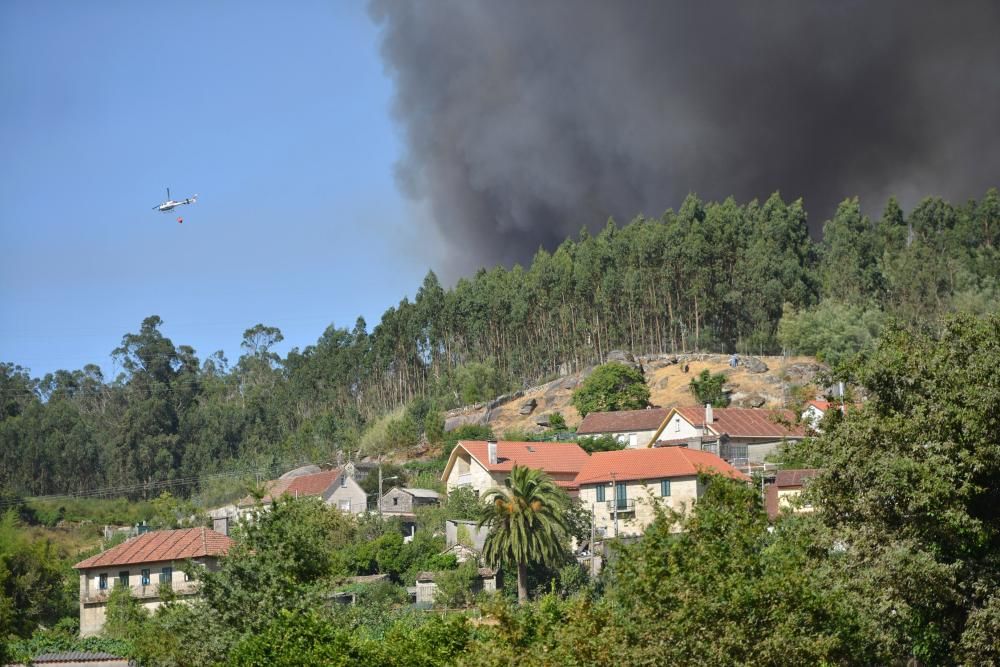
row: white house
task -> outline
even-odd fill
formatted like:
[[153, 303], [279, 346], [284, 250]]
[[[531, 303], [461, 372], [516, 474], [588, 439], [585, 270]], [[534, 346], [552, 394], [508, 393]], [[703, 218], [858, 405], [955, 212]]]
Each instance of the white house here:
[[461, 486], [470, 486], [478, 495], [496, 486], [503, 486], [515, 465], [538, 469], [547, 473], [555, 483], [571, 493], [575, 492], [575, 477], [588, 459], [588, 454], [574, 442], [459, 441], [451, 453], [442, 477], [448, 493]]
[[641, 535], [655, 517], [654, 503], [658, 503], [681, 512], [690, 509], [705, 490], [698, 480], [699, 472], [714, 473], [745, 481], [750, 479], [714, 454], [684, 447], [663, 447], [594, 453], [576, 478], [580, 500], [584, 507], [592, 510], [597, 533], [606, 537], [624, 537]]
[[703, 407], [679, 407], [671, 409], [654, 440], [654, 446], [680, 445], [712, 452], [734, 465], [763, 462], [765, 457], [776, 450], [784, 442], [800, 440], [806, 436], [805, 428], [797, 422], [795, 414], [789, 410], [777, 410], [738, 408], [717, 408], [707, 405]]
[[590, 412], [583, 420], [577, 430], [577, 436], [600, 436], [609, 435], [614, 437], [629, 448], [647, 447], [652, 443], [655, 435], [662, 425], [669, 412], [666, 408], [646, 408], [648, 409], [607, 412]]
[[[272, 500], [285, 495], [295, 497], [318, 496], [326, 503], [346, 513], [359, 514], [367, 512], [367, 494], [351, 474], [351, 464], [340, 468], [272, 480], [266, 484], [266, 492], [262, 500], [264, 506], [270, 505]], [[239, 502], [239, 510], [244, 513], [256, 507], [256, 501], [251, 495]]]

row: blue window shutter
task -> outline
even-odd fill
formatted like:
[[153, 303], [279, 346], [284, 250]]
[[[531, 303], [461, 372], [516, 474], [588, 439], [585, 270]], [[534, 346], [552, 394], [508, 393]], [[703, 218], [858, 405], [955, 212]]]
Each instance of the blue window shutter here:
[[597, 502], [605, 502], [605, 488], [603, 485], [599, 485], [596, 487], [597, 495]]
[[671, 484], [670, 480], [661, 480], [661, 496], [665, 497], [671, 495]]

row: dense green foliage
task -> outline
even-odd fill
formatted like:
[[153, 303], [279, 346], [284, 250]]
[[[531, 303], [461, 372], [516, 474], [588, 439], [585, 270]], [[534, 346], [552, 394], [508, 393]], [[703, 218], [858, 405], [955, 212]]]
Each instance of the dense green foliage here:
[[727, 378], [724, 373], [712, 374], [708, 369], [704, 369], [698, 376], [690, 381], [691, 391], [700, 405], [710, 404], [715, 407], [725, 407], [729, 402], [728, 395], [723, 390]]
[[982, 200], [954, 206], [934, 197], [923, 201], [906, 217], [893, 200], [875, 222], [862, 215], [856, 200], [846, 200], [824, 227], [822, 242], [809, 239], [802, 202], [785, 203], [777, 194], [764, 201], [705, 203], [690, 195], [678, 211], [567, 240], [553, 251], [540, 250], [528, 267], [486, 269], [446, 290], [430, 272], [415, 294], [387, 311], [371, 331], [362, 319], [349, 329], [330, 325], [315, 344], [280, 357], [273, 349], [283, 338], [279, 329], [259, 324], [245, 330], [240, 357], [232, 364], [221, 351], [202, 356], [162, 335], [159, 317], [146, 318], [136, 333], [126, 333], [114, 353], [121, 375], [106, 379], [96, 365], [32, 378], [26, 368], [0, 363], [0, 487], [31, 496], [113, 487], [133, 498], [158, 496], [164, 482], [176, 482], [175, 496], [195, 491], [206, 473], [246, 468], [248, 476], [284, 462], [332, 460], [335, 449], [355, 453], [365, 431], [384, 413], [428, 400], [388, 420], [382, 438], [369, 438], [372, 454], [405, 446], [424, 436], [435, 443], [444, 439], [440, 412], [461, 403], [488, 400], [508, 389], [605, 360], [609, 350], [626, 349], [639, 353], [689, 350], [813, 352], [834, 363], [871, 344], [885, 313], [912, 325], [955, 310], [989, 313], [1000, 305], [1000, 195], [991, 189]]
[[571, 400], [572, 404], [583, 417], [592, 412], [599, 412], [641, 409], [648, 405], [650, 392], [642, 372], [636, 368], [620, 363], [612, 362], [597, 367], [574, 392]]

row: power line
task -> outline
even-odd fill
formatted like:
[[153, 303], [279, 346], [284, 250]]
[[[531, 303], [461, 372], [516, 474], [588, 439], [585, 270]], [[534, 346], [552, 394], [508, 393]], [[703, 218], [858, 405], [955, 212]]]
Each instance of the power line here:
[[281, 471], [309, 465], [330, 465], [332, 461], [314, 461], [299, 460], [280, 462], [266, 467], [258, 468], [248, 467], [225, 472], [200, 475], [141, 483], [95, 488], [63, 494], [55, 494], [0, 500], [0, 510], [18, 505], [24, 501], [50, 501], [67, 500], [80, 498], [119, 497], [132, 492], [165, 490], [177, 487], [190, 486], [214, 479], [237, 478], [264, 473], [270, 480], [272, 475]]

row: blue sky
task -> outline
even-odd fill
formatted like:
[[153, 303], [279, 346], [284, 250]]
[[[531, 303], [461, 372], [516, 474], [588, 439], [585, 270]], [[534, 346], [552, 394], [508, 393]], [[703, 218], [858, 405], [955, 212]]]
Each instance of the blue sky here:
[[[158, 314], [174, 344], [191, 344], [203, 358], [220, 348], [235, 362], [243, 330], [258, 322], [281, 328], [286, 338], [281, 351], [314, 343], [328, 323], [349, 327], [362, 314], [372, 328], [385, 308], [412, 294], [433, 261], [429, 227], [421, 230], [416, 209], [396, 189], [392, 167], [403, 148], [390, 114], [392, 87], [378, 55], [378, 33], [361, 2], [94, 2], [9, 0], [0, 4], [0, 303], [0, 359], [29, 367], [34, 375], [93, 362], [112, 372], [109, 352], [148, 315]], [[167, 185], [175, 200], [198, 192], [199, 203], [164, 214], [150, 209], [164, 199]]]

